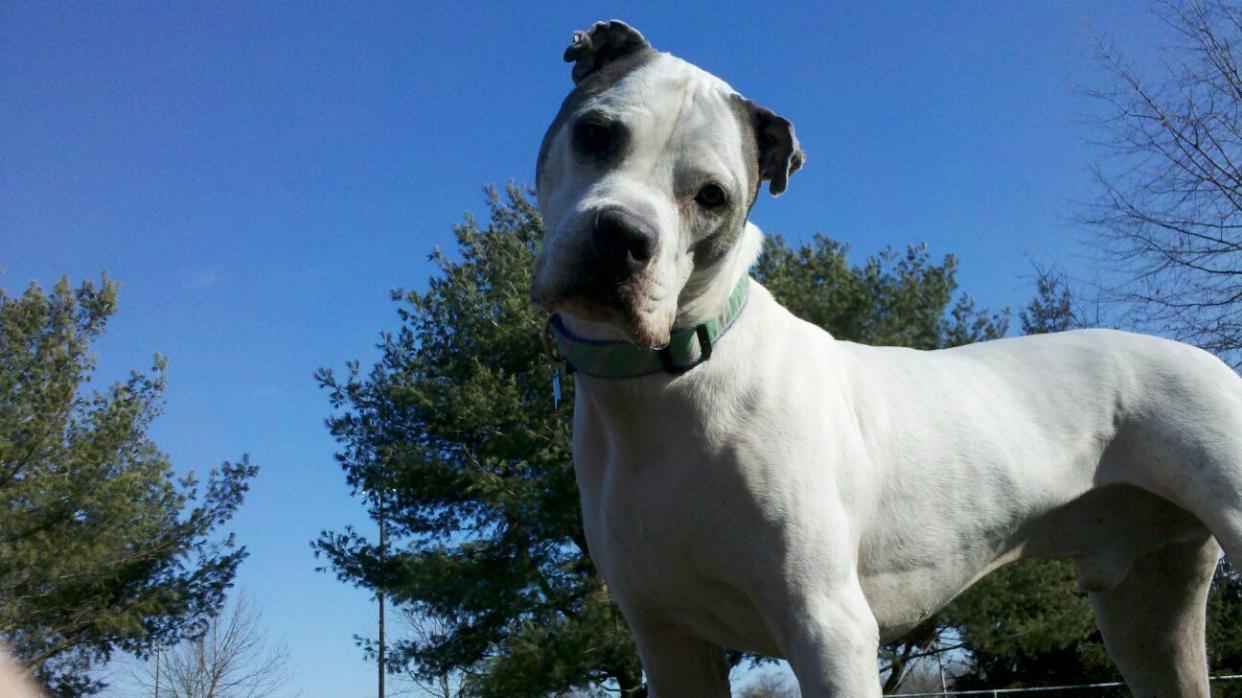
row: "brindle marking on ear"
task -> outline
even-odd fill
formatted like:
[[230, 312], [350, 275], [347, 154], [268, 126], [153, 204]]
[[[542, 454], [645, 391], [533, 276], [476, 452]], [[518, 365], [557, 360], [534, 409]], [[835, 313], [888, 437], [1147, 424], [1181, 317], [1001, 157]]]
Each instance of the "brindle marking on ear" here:
[[611, 63], [639, 51], [651, 47], [643, 35], [637, 30], [621, 20], [598, 21], [588, 30], [575, 32], [570, 46], [565, 50], [563, 57], [566, 62], [573, 62], [572, 77], [575, 83], [582, 81], [585, 77]]

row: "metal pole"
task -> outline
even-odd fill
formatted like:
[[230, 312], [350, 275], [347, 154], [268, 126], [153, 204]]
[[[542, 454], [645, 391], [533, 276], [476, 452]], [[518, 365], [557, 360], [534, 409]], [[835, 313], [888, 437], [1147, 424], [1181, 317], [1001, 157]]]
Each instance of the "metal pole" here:
[[161, 651], [158, 646], [155, 650], [156, 669], [155, 667], [155, 683], [154, 692], [155, 698], [159, 698], [160, 670], [160, 657]]
[[[377, 593], [378, 607], [378, 698], [385, 698], [385, 602], [382, 582]], [[379, 545], [382, 568], [386, 556], [384, 496], [384, 490], [381, 486], [379, 497]]]
[[379, 603], [379, 641], [378, 664], [378, 694], [379, 698], [385, 698], [385, 666], [384, 609], [384, 595], [382, 591], [378, 593]]

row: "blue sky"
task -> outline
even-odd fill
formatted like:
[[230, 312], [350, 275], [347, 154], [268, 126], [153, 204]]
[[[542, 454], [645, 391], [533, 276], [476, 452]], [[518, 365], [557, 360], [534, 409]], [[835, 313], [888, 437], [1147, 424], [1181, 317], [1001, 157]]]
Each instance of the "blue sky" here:
[[784, 196], [760, 201], [752, 217], [763, 229], [802, 238], [817, 230], [852, 243], [859, 255], [918, 241], [961, 258], [961, 286], [988, 307], [1020, 307], [1031, 297], [1033, 264], [1058, 264], [1077, 276], [1091, 275], [1082, 232], [1072, 222], [1076, 202], [1090, 198], [1094, 105], [1073, 90], [1104, 78], [1093, 58], [1097, 34], [1145, 65], [1168, 35], [1143, 3], [1087, 2], [676, 3], [183, 3], [1, 3], [0, 16], [0, 286], [11, 292], [67, 274], [76, 281], [107, 273], [122, 285], [120, 311], [98, 348], [101, 380], [110, 380], [162, 353], [170, 359], [166, 411], [150, 434], [183, 470], [202, 470], [247, 452], [263, 470], [233, 528], [252, 553], [238, 580], [264, 612], [272, 634], [290, 645], [303, 696], [374, 696], [374, 673], [350, 640], [374, 627], [370, 597], [316, 571], [309, 544], [321, 529], [368, 523], [345, 487], [323, 420], [330, 408], [311, 377], [315, 368], [374, 358], [378, 331], [397, 326], [389, 288], [424, 286], [431, 249], [452, 246], [451, 227], [468, 211], [482, 212], [483, 185], [531, 182], [539, 139], [571, 83], [561, 55], [572, 31], [601, 18], [623, 17], [657, 46], [693, 61], [794, 122], [809, 159]]

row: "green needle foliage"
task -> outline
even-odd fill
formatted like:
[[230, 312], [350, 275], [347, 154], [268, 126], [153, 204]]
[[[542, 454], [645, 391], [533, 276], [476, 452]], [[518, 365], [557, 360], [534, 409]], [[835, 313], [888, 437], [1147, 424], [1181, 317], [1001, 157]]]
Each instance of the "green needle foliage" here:
[[[1216, 571], [1208, 603], [1207, 634], [1210, 667], [1215, 675], [1234, 675], [1242, 673], [1242, 579], [1234, 566], [1226, 559], [1222, 559]], [[1235, 697], [1242, 696], [1242, 680], [1217, 683], [1214, 695]]]
[[1008, 328], [1008, 313], [994, 314], [979, 310], [971, 297], [957, 293], [956, 258], [948, 254], [939, 266], [932, 261], [925, 245], [909, 246], [902, 254], [889, 248], [868, 259], [860, 266], [851, 266], [848, 259], [849, 247], [817, 232], [808, 243], [793, 249], [781, 236], [769, 236], [753, 275], [792, 313], [827, 330], [838, 339], [880, 346], [900, 346], [921, 349], [938, 349], [1002, 337]]
[[[354, 361], [342, 377], [325, 368], [318, 375], [336, 413], [327, 424], [342, 448], [337, 456], [354, 491], [370, 504], [372, 518], [383, 518], [388, 537], [386, 545], [353, 529], [323, 533], [313, 545], [342, 581], [382, 592], [403, 610], [438, 630], [401, 637], [386, 650], [390, 668], [429, 681], [451, 676], [465, 694], [482, 696], [547, 695], [590, 684], [606, 684], [635, 696], [643, 693], [640, 668], [628, 630], [587, 556], [569, 450], [573, 380], [564, 381], [564, 407], [554, 411], [551, 390], [553, 367], [545, 357], [540, 339], [546, 316], [528, 301], [532, 263], [542, 237], [541, 217], [522, 191], [510, 186], [506, 200], [489, 191], [490, 220], [485, 228], [472, 219], [456, 227], [457, 255], [433, 254], [439, 270], [424, 293], [397, 293], [401, 328], [381, 334], [381, 359], [366, 372]], [[847, 339], [935, 348], [1001, 336], [1007, 317], [979, 311], [956, 291], [954, 259], [936, 265], [922, 247], [884, 253], [857, 266], [849, 265], [845, 247], [818, 235], [797, 248], [772, 237], [754, 275], [795, 312]]]
[[229, 536], [214, 542], [211, 535], [235, 512], [257, 468], [246, 462], [225, 465], [210, 474], [200, 497], [194, 477], [175, 480], [168, 459], [146, 436], [146, 429], [159, 413], [165, 363], [158, 355], [150, 374], [137, 372], [102, 391], [85, 391], [95, 364], [89, 348], [116, 309], [116, 286], [105, 279], [98, 289], [88, 281], [75, 290], [62, 279], [49, 294], [33, 285], [19, 298], [0, 293], [0, 634], [54, 696], [74, 696], [97, 692], [104, 684], [89, 677], [89, 670], [119, 649], [144, 657], [158, 644], [172, 644], [203, 629], [205, 621], [216, 612], [245, 552]]

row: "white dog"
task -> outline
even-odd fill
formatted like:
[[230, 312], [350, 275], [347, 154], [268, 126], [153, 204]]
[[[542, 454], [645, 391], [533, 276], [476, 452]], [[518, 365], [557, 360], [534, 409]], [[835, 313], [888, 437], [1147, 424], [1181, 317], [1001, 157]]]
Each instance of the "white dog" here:
[[804, 160], [790, 122], [740, 97], [726, 83], [677, 58], [654, 51], [637, 31], [615, 20], [579, 33], [566, 53], [576, 84], [546, 135], [538, 160], [538, 198], [548, 234], [533, 276], [533, 298], [550, 310], [561, 351], [575, 371], [574, 458], [591, 555], [634, 630], [651, 691], [662, 698], [730, 695], [722, 647], [788, 658], [805, 696], [878, 696], [876, 647], [912, 628], [984, 575], [1016, 558], [1070, 556], [1091, 602], [1110, 653], [1137, 696], [1208, 696], [1203, 624], [1206, 593], [1221, 549], [1242, 556], [1242, 379], [1212, 355], [1175, 342], [1112, 331], [1088, 331], [996, 341], [933, 353], [844, 343], [790, 314], [746, 274], [761, 247], [761, 232], [746, 219], [763, 180], [778, 195]]

